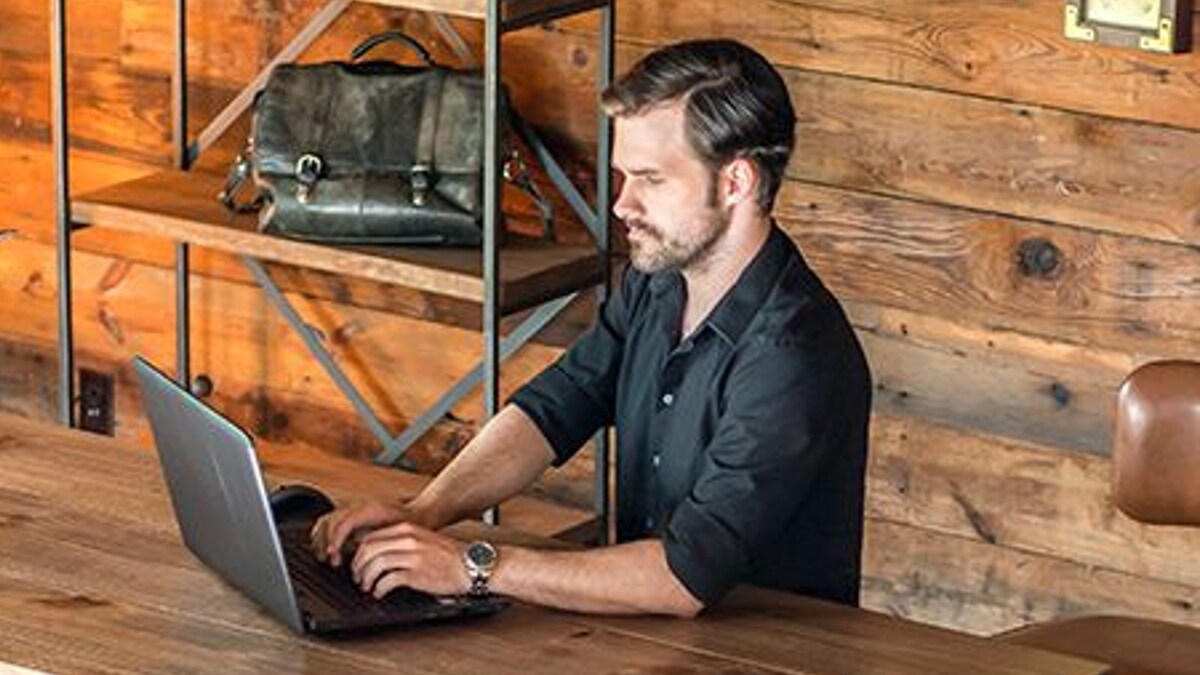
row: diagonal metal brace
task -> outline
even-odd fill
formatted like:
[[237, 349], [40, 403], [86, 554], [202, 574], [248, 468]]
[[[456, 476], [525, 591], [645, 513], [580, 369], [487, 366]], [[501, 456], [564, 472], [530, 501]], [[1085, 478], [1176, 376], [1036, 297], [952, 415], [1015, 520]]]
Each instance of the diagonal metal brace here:
[[[404, 432], [375, 457], [376, 463], [391, 464], [401, 457], [413, 443], [449, 412], [451, 408], [455, 405], [480, 383], [484, 365], [480, 362], [449, 389], [439, 400], [417, 419], [412, 422]], [[519, 349], [540, 331], [577, 297], [578, 291], [541, 305], [513, 331], [501, 341], [500, 357], [502, 361]]]
[[[342, 371], [315, 332], [302, 318], [259, 262], [251, 256], [241, 256], [242, 260], [257, 282], [291, 327], [298, 333], [309, 351], [350, 402], [384, 449], [374, 460], [382, 464], [395, 464], [411, 446], [440, 420], [480, 382], [482, 377], [482, 364], [478, 364], [446, 392], [436, 403], [413, 422], [397, 437], [393, 437], [354, 385]], [[523, 346], [561, 312], [577, 296], [576, 292], [541, 305], [501, 342], [501, 360], [506, 359]]]
[[532, 150], [553, 184], [588, 230], [598, 245], [606, 241], [606, 236], [602, 229], [595, 212], [584, 197], [565, 172], [556, 158], [529, 124], [518, 116], [514, 115], [511, 120], [515, 130]]
[[332, 0], [320, 10], [289, 44], [285, 46], [227, 106], [217, 114], [205, 129], [201, 131], [196, 140], [188, 149], [188, 156], [196, 157], [220, 137], [253, 102], [256, 95], [265, 85], [273, 69], [279, 64], [292, 62], [344, 12], [353, 0]]
[[351, 403], [380, 443], [386, 447], [392, 442], [392, 435], [379, 419], [370, 406], [334, 361], [330, 353], [321, 343], [314, 330], [304, 322], [298, 313], [270, 277], [259, 261], [244, 254], [241, 259], [272, 302], [279, 310], [287, 321], [300, 336], [311, 353]]

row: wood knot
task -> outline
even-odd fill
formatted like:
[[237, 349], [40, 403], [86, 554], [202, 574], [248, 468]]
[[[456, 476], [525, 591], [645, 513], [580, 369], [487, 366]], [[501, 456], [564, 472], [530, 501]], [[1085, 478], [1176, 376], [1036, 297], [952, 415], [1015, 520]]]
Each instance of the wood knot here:
[[1044, 238], [1032, 238], [1021, 241], [1017, 248], [1015, 257], [1018, 271], [1024, 276], [1041, 279], [1055, 279], [1061, 274], [1062, 264], [1062, 252], [1053, 242]]
[[1050, 394], [1058, 407], [1063, 408], [1069, 406], [1071, 399], [1071, 391], [1064, 384], [1057, 382], [1052, 382], [1050, 389]]

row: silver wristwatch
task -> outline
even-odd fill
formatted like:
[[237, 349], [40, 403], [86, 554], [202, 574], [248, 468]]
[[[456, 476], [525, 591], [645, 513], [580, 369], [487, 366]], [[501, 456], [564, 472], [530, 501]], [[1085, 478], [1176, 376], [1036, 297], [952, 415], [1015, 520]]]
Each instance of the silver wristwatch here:
[[469, 545], [463, 554], [462, 560], [471, 583], [469, 595], [478, 597], [490, 595], [489, 582], [490, 578], [498, 562], [499, 552], [493, 545], [485, 541], [476, 541]]

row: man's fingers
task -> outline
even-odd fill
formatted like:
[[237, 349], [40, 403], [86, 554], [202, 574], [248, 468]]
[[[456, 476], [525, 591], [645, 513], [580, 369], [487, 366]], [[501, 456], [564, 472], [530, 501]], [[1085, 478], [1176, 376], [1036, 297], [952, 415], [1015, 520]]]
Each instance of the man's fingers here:
[[402, 532], [394, 533], [387, 537], [382, 534], [388, 530], [408, 530], [402, 525], [375, 531], [368, 535], [363, 537], [351, 561], [351, 568], [357, 579], [361, 570], [365, 568], [368, 563], [379, 556], [390, 553], [410, 553], [418, 550], [420, 544], [417, 539]]
[[325, 545], [326, 554], [338, 565], [341, 560], [341, 550], [347, 540], [354, 531], [366, 523], [366, 514], [360, 510], [346, 511], [338, 517], [336, 513], [331, 515], [331, 522], [327, 530]]
[[365, 544], [379, 541], [383, 541], [400, 538], [418, 538], [422, 532], [421, 528], [408, 522], [402, 522], [397, 524], [379, 528], [362, 535], [359, 540], [360, 547]]
[[408, 570], [392, 570], [380, 577], [371, 592], [375, 598], [381, 599], [394, 590], [398, 588], [411, 585]]
[[398, 572], [406, 572], [412, 569], [418, 557], [416, 553], [409, 551], [387, 551], [374, 556], [365, 561], [361, 568], [356, 568], [355, 576], [362, 590], [370, 592], [377, 588], [379, 581], [388, 574]]
[[318, 559], [323, 561], [331, 559], [329, 545], [333, 527], [339, 517], [339, 511], [334, 511], [318, 518], [310, 532], [311, 546], [314, 554]]
[[340, 509], [324, 516], [318, 525], [324, 524], [319, 533], [321, 540], [313, 542], [321, 547], [324, 557], [328, 559], [336, 566], [342, 564], [343, 550], [347, 543], [355, 539], [355, 534], [363, 528], [373, 526], [386, 521], [388, 513], [380, 504], [370, 503], [346, 509]]
[[325, 538], [325, 524], [326, 516], [321, 516], [315, 522], [309, 533], [310, 542], [310, 546], [315, 556], [320, 560], [324, 561], [326, 557], [324, 544]]

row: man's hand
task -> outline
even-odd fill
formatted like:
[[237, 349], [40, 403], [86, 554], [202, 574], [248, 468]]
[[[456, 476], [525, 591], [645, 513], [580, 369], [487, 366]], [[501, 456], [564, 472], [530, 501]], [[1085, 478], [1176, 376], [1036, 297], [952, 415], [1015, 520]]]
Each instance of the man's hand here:
[[400, 506], [388, 505], [378, 502], [372, 501], [357, 503], [337, 508], [319, 518], [312, 529], [311, 534], [313, 552], [319, 560], [328, 562], [335, 567], [341, 565], [343, 548], [354, 534], [365, 529], [372, 529], [399, 523], [409, 519], [410, 515], [407, 510]]
[[462, 560], [464, 545], [454, 539], [409, 522], [399, 524], [376, 530], [361, 539], [351, 565], [354, 578], [363, 590], [380, 599], [396, 588], [407, 587], [437, 595], [449, 595], [464, 594], [470, 589], [471, 583]]

